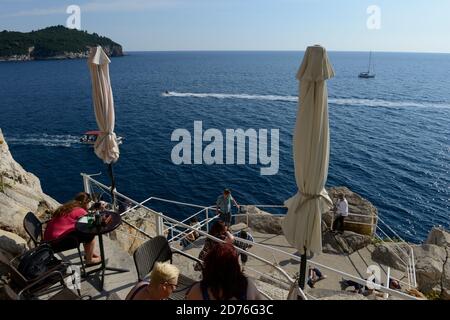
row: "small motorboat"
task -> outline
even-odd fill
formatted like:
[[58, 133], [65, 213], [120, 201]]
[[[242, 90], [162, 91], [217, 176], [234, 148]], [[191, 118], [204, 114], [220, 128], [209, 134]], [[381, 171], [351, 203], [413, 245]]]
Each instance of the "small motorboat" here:
[[[100, 131], [87, 131], [81, 136], [80, 141], [82, 144], [93, 145], [94, 145], [97, 139], [100, 134]], [[118, 136], [116, 136], [116, 140], [119, 145], [123, 143], [123, 138]]]

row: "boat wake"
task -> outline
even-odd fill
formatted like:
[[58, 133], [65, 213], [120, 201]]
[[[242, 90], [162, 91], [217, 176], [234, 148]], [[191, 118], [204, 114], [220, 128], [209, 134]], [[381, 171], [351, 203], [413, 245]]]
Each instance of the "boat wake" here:
[[[355, 106], [372, 107], [401, 108], [415, 107], [418, 108], [450, 108], [450, 104], [439, 102], [434, 103], [432, 102], [404, 101], [393, 101], [377, 99], [340, 98], [329, 98], [329, 105]], [[295, 96], [269, 95], [236, 94], [214, 93], [187, 93], [171, 91], [162, 94], [162, 96], [167, 97], [194, 98], [204, 98], [227, 99], [263, 100], [268, 101], [274, 101], [297, 102], [299, 97]]]
[[30, 145], [50, 147], [65, 147], [67, 148], [77, 146], [81, 146], [78, 136], [68, 135], [59, 135], [37, 134], [25, 134], [22, 135], [6, 137], [6, 141], [7, 141], [9, 145], [19, 145], [23, 146]]

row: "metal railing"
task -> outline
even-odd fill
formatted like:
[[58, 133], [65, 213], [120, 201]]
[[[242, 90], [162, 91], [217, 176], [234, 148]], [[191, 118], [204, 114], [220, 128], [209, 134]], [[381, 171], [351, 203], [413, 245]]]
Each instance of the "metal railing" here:
[[[145, 210], [145, 217], [143, 218], [155, 223], [156, 235], [166, 235], [170, 232], [169, 240], [176, 240], [180, 239], [188, 233], [192, 231], [196, 231], [202, 236], [217, 242], [223, 242], [223, 241], [208, 234], [209, 223], [217, 218], [217, 214], [211, 215], [210, 211], [215, 211], [214, 206], [204, 206], [155, 197], [150, 197], [140, 203], [120, 193], [115, 190], [114, 192], [116, 196], [133, 205], [120, 213], [123, 218], [133, 214], [138, 210]], [[151, 201], [158, 201], [166, 203], [191, 207], [201, 209], [180, 222], [179, 221], [149, 207]], [[297, 281], [292, 277], [282, 268], [276, 262], [272, 262], [253, 253], [236, 247], [237, 251], [246, 255], [271, 267], [287, 281], [283, 281], [278, 279], [279, 285], [293, 284]], [[244, 239], [239, 239], [239, 241], [257, 247], [273, 255], [277, 253], [289, 258], [299, 264], [302, 259], [298, 256], [274, 247], [255, 242], [251, 242]], [[338, 274], [362, 285], [368, 284], [366, 280], [312, 260], [308, 260], [309, 264]], [[83, 178], [85, 190], [87, 192], [91, 192], [93, 186], [98, 187], [106, 196], [109, 192], [109, 187], [97, 181], [87, 174], [81, 174]], [[400, 291], [390, 289], [388, 279], [386, 286], [381, 286], [376, 290], [404, 299], [408, 299], [415, 300], [416, 298]], [[203, 214], [205, 218], [199, 221], [199, 225], [195, 228], [187, 224], [187, 221], [194, 217], [198, 217]], [[125, 220], [122, 220], [129, 226], [145, 236], [150, 238], [154, 236], [135, 226]], [[259, 208], [281, 208], [285, 206], [259, 205], [255, 206]], [[303, 299], [307, 299], [305, 293], [299, 288]], [[171, 246], [173, 250], [181, 252], [178, 248]], [[244, 214], [239, 214], [240, 216], [249, 215], [249, 213]], [[200, 228], [205, 226], [206, 232]], [[282, 215], [273, 215], [276, 216], [284, 216]], [[194, 259], [198, 258], [190, 256]]]
[[[119, 214], [123, 217], [131, 213], [137, 209], [144, 209], [155, 218], [156, 231], [156, 235], [163, 235], [163, 229], [157, 227], [162, 225], [162, 221], [165, 220], [177, 226], [198, 232], [205, 237], [217, 242], [225, 242], [222, 240], [214, 237], [210, 235], [202, 230], [193, 228], [189, 225], [167, 216], [150, 208], [144, 204], [152, 200], [167, 201], [156, 197], [151, 197], [141, 202], [140, 203], [114, 190], [114, 194], [119, 197], [124, 199], [134, 205]], [[286, 271], [277, 265], [261, 257], [237, 247], [234, 248], [240, 253], [244, 253], [261, 262], [270, 266], [276, 270], [291, 283], [295, 283], [295, 279], [289, 276]], [[104, 190], [109, 190], [109, 187], [97, 181], [86, 174], [82, 174], [84, 181], [85, 192], [92, 192], [92, 184], [103, 189], [104, 195], [108, 193]], [[122, 221], [130, 227], [134, 229], [149, 238], [156, 236], [148, 233], [123, 219]], [[190, 257], [195, 260], [199, 260], [197, 258], [188, 254], [184, 252], [182, 253]], [[303, 299], [307, 300], [306, 296], [300, 289], [300, 293]], [[178, 252], [183, 252], [175, 247], [171, 246], [172, 250]], [[169, 200], [171, 203], [184, 204], [180, 202]], [[196, 207], [201, 207], [193, 204], [188, 204], [189, 206]], [[262, 292], [263, 295], [267, 297], [267, 294]]]

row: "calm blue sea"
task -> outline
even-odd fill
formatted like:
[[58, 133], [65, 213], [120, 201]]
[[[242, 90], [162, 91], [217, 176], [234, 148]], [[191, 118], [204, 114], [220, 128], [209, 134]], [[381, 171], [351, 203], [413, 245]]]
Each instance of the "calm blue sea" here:
[[[133, 52], [125, 57], [111, 59], [111, 75], [116, 108], [116, 132], [126, 138], [121, 148], [121, 157], [115, 168], [118, 190], [137, 200], [145, 200], [149, 195], [206, 205], [212, 204], [224, 187], [230, 187], [240, 203], [279, 204], [296, 192], [291, 149], [292, 132], [295, 121], [298, 84], [295, 75], [302, 58], [303, 52], [165, 52], [143, 53]], [[331, 52], [330, 57], [336, 71], [336, 77], [329, 81], [331, 141], [331, 155], [328, 186], [346, 186], [368, 199], [376, 205], [382, 218], [409, 241], [422, 241], [432, 225], [440, 224], [449, 227], [450, 170], [450, 55], [431, 54], [376, 53], [374, 57], [376, 78], [369, 80], [358, 79], [357, 74], [367, 68], [368, 53]], [[96, 127], [91, 100], [90, 76], [85, 60], [68, 60], [9, 63], [0, 63], [0, 124], [14, 157], [28, 170], [40, 177], [44, 191], [60, 201], [66, 201], [83, 188], [80, 172], [95, 173], [100, 171], [104, 173], [100, 180], [107, 181], [106, 168], [89, 147], [79, 144], [80, 133]], [[203, 128], [232, 129], [280, 129], [280, 168], [277, 175], [261, 177], [258, 165], [174, 165], [171, 161], [171, 151], [176, 142], [171, 142], [171, 133], [178, 128], [185, 128], [192, 133], [194, 120], [203, 120]], [[177, 217], [187, 216], [187, 211], [177, 207], [169, 213]]]

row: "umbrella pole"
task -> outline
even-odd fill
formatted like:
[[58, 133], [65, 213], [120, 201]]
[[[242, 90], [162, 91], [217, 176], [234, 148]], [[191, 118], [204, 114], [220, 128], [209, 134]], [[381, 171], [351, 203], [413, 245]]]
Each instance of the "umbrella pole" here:
[[[304, 254], [302, 254], [301, 259], [300, 268], [300, 272], [298, 284], [302, 291], [305, 287], [306, 269], [307, 260], [306, 251], [306, 246], [304, 249]], [[298, 298], [301, 300], [303, 299], [299, 296]]]
[[108, 171], [111, 181], [111, 188], [110, 192], [111, 196], [111, 201], [113, 208], [114, 211], [115, 209], [116, 204], [114, 191], [115, 189], [115, 180], [114, 176], [112, 163], [111, 162], [108, 166]]

